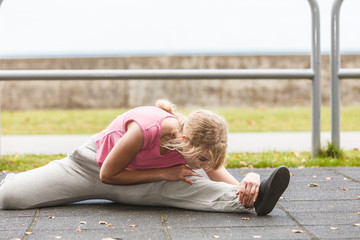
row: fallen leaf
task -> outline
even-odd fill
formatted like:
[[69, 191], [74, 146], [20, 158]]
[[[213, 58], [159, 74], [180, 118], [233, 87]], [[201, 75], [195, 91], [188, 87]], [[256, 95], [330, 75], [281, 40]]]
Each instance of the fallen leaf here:
[[10, 240], [22, 240], [19, 238], [13, 238]]
[[305, 231], [299, 230], [292, 230], [293, 233], [303, 233]]
[[166, 222], [168, 220], [162, 217], [161, 220], [161, 222]]
[[88, 223], [84, 221], [80, 221], [80, 224], [86, 224]]
[[300, 156], [300, 152], [296, 151], [298, 152], [294, 152], [293, 155], [295, 157], [299, 157]]
[[102, 238], [104, 239], [100, 239], [103, 240], [123, 240], [119, 238]]
[[293, 176], [294, 174], [290, 172], [290, 176]]
[[262, 238], [262, 236], [256, 235], [254, 235], [253, 238], [258, 239]]
[[360, 200], [360, 196], [358, 196], [359, 201]]
[[248, 124], [253, 126], [254, 125], [257, 123], [253, 120], [249, 119], [247, 121]]
[[360, 226], [360, 223], [354, 223], [353, 226]]
[[249, 220], [251, 218], [246, 217], [242, 217], [242, 220]]
[[129, 227], [134, 228], [138, 226], [137, 224], [135, 225], [136, 224], [132, 225], [129, 225]]
[[332, 180], [334, 178], [330, 177], [327, 177], [326, 180]]
[[217, 235], [213, 235], [212, 238], [213, 238], [217, 239], [221, 237]]
[[26, 235], [30, 235], [34, 233], [32, 232], [25, 232]]
[[109, 224], [107, 222], [103, 221], [99, 221], [100, 226], [101, 225], [104, 225]]
[[330, 227], [331, 230], [339, 230], [339, 228], [337, 227]]
[[360, 215], [360, 212], [356, 213], [359, 215]]
[[354, 151], [360, 151], [359, 148], [354, 148]]
[[286, 201], [284, 202], [289, 202], [285, 197], [281, 196], [279, 199]]
[[345, 188], [342, 188], [343, 191], [347, 191], [349, 189]]
[[81, 232], [82, 231], [79, 225], [76, 230], [76, 232]]
[[261, 106], [257, 108], [259, 109], [257, 110], [261, 111], [265, 111], [265, 107], [263, 106]]
[[313, 178], [317, 178], [317, 176], [315, 175], [312, 176]]
[[316, 183], [311, 183], [307, 185], [310, 187], [318, 187], [318, 184]]
[[54, 216], [49, 216], [48, 219], [54, 219], [56, 217]]

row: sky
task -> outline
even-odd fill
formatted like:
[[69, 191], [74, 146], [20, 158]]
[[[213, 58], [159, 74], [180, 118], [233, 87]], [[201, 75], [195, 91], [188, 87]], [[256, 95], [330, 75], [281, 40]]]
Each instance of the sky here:
[[[311, 50], [311, 15], [308, 0], [3, 0], [0, 9], [0, 58], [32, 57], [97, 56], [152, 55], [205, 55], [218, 54], [222, 55], [233, 54], [308, 54]], [[341, 10], [340, 26], [341, 30], [340, 47], [342, 53], [360, 53], [360, 17], [357, 12], [360, 7], [360, 0], [344, 0]], [[321, 49], [326, 55], [330, 50], [330, 16], [333, 0], [318, 0], [321, 18]]]

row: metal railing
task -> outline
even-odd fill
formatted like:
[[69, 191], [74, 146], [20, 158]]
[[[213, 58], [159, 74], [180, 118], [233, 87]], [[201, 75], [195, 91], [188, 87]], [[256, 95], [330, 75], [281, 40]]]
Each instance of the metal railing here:
[[330, 75], [331, 83], [331, 93], [330, 97], [331, 107], [331, 143], [336, 146], [340, 147], [340, 79], [360, 78], [360, 68], [352, 68], [342, 69], [341, 66], [340, 46], [339, 42], [340, 38], [340, 10], [343, 0], [335, 0], [333, 3], [331, 15], [331, 44], [330, 65], [331, 71]]
[[81, 80], [85, 79], [89, 80], [100, 79], [308, 79], [312, 80], [311, 101], [312, 114], [311, 123], [311, 150], [312, 156], [316, 156], [319, 152], [320, 148], [320, 129], [321, 107], [321, 95], [320, 72], [321, 66], [320, 43], [320, 16], [318, 4], [316, 0], [307, 0], [310, 6], [312, 19], [311, 26], [311, 42], [312, 46], [311, 51], [311, 65], [310, 69], [191, 69], [187, 70], [183, 69], [160, 69], [154, 70], [138, 69], [129, 69], [121, 70], [117, 69], [109, 70], [0, 70], [0, 81], [23, 80]]

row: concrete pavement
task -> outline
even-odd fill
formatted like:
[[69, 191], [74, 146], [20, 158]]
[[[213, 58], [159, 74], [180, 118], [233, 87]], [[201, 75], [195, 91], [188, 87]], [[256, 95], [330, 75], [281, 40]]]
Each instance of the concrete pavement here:
[[[349, 168], [308, 168], [290, 169], [292, 174], [290, 184], [275, 208], [268, 216], [259, 217], [254, 214], [215, 213], [191, 211], [173, 208], [147, 207], [118, 204], [101, 200], [95, 200], [55, 207], [26, 210], [0, 210], [0, 240], [21, 239], [27, 240], [72, 239], [101, 240], [108, 239], [151, 239], [155, 240], [162, 239], [187, 239], [321, 239], [360, 239], [360, 168], [356, 167]], [[250, 169], [228, 169], [236, 178], [241, 179]], [[272, 169], [255, 169], [264, 179], [271, 173]], [[4, 173], [0, 174], [0, 180], [6, 177]]]
[[[0, 240], [21, 239], [25, 240], [72, 239], [100, 240], [109, 239], [222, 239], [360, 239], [360, 167], [351, 167], [349, 168], [302, 168], [290, 169], [292, 175], [289, 187], [271, 214], [264, 217], [259, 217], [254, 214], [242, 214], [199, 212], [172, 208], [148, 207], [118, 204], [102, 200], [93, 200], [57, 207], [10, 211], [0, 210]], [[229, 152], [257, 152], [266, 150], [289, 151], [310, 151], [310, 133], [238, 133], [229, 135]], [[81, 144], [89, 137], [88, 135], [74, 136], [1, 136], [1, 154], [45, 153], [49, 154], [60, 153], [65, 153], [72, 150]], [[360, 148], [360, 132], [343, 132], [341, 136], [341, 142], [344, 149]], [[249, 173], [250, 169], [228, 169], [240, 181], [245, 173]], [[272, 169], [254, 169], [265, 179], [271, 173]], [[330, 133], [322, 133], [322, 142], [330, 138]], [[6, 173], [0, 173], [0, 181], [5, 177]]]
[[[266, 132], [262, 133], [257, 132], [253, 133], [229, 133], [229, 143], [228, 152], [256, 152], [276, 150], [277, 151], [311, 151], [311, 132]], [[2, 135], [0, 139], [0, 153], [1, 155], [33, 153], [34, 154], [52, 154], [67, 153], [73, 150], [91, 136], [89, 135]], [[360, 148], [360, 132], [341, 132], [341, 147], [346, 150], [356, 148]], [[329, 132], [323, 132], [321, 135], [321, 141], [323, 145], [330, 141], [331, 137]]]

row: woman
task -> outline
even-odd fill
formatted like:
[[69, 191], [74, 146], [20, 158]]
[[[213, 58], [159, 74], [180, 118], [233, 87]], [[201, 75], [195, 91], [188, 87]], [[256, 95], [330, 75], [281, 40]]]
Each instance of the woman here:
[[[203, 110], [194, 112], [187, 117], [174, 113], [174, 105], [164, 100], [158, 100], [155, 107], [151, 106], [139, 107], [120, 115], [102, 132], [94, 136], [64, 159], [54, 161], [43, 167], [18, 174], [9, 174], [0, 184], [0, 206], [4, 209], [21, 209], [52, 206], [90, 199], [106, 199], [122, 203], [159, 206], [169, 206], [204, 211], [235, 212], [247, 212], [254, 207], [258, 215], [265, 215], [271, 212], [279, 198], [288, 186], [290, 176], [287, 167], [280, 167], [274, 171], [268, 179], [260, 184], [260, 175], [251, 172], [239, 183], [224, 167], [227, 144], [227, 128], [225, 120], [212, 112]], [[198, 173], [193, 171], [198, 169], [204, 169], [210, 180], [201, 177]]]

